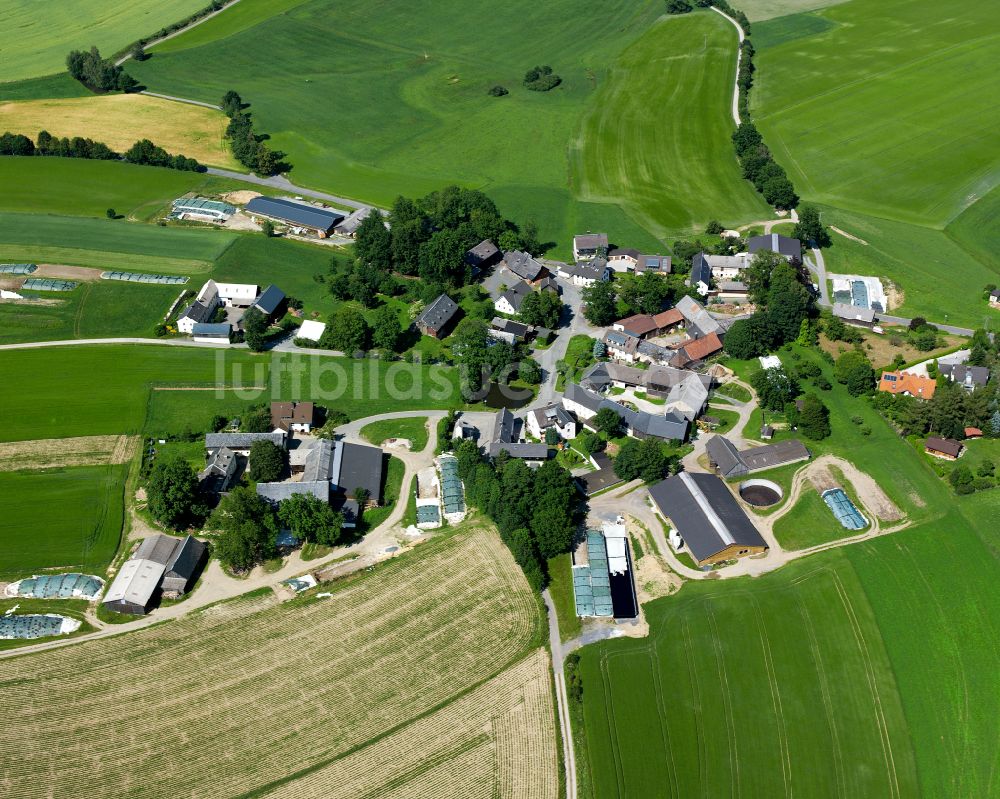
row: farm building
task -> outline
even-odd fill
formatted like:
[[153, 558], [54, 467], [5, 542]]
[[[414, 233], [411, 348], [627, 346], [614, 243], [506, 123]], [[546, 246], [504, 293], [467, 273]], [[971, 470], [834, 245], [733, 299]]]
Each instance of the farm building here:
[[615, 271], [621, 273], [634, 271], [640, 256], [640, 251], [633, 248], [615, 248], [608, 251], [606, 257], [609, 267]]
[[776, 253], [793, 263], [801, 263], [802, 246], [798, 239], [783, 236], [776, 233], [771, 233], [752, 237], [748, 241], [748, 251], [750, 255], [762, 250]]
[[575, 264], [563, 265], [559, 268], [559, 275], [564, 278], [569, 279], [575, 286], [590, 287], [598, 282], [607, 281], [611, 271], [606, 262], [603, 258], [596, 258], [589, 261], [581, 261]]
[[506, 452], [512, 457], [526, 461], [530, 467], [539, 465], [550, 457], [549, 447], [543, 443], [529, 443], [521, 441], [522, 421], [517, 419], [508, 409], [504, 408], [496, 413], [494, 428], [494, 440], [487, 445], [487, 453], [491, 458], [495, 458], [502, 452]]
[[116, 576], [104, 598], [103, 603], [108, 609], [120, 613], [138, 615], [146, 614], [153, 605], [155, 595], [165, 571], [165, 565], [151, 561], [132, 558], [124, 563]]
[[313, 320], [305, 320], [296, 332], [295, 337], [315, 342], [319, 341], [325, 330], [327, 324]]
[[280, 319], [285, 313], [287, 309], [287, 298], [283, 291], [282, 291], [272, 284], [267, 287], [254, 301], [251, 307], [258, 311], [270, 322], [274, 322]]
[[611, 459], [601, 451], [591, 456], [592, 461], [598, 467], [595, 471], [587, 472], [576, 477], [576, 481], [585, 495], [588, 497], [624, 481], [615, 473]]
[[106, 271], [101, 274], [101, 279], [123, 282], [170, 285], [182, 285], [188, 282], [189, 278], [185, 276], [167, 275], [119, 271]]
[[309, 433], [313, 424], [315, 412], [314, 402], [272, 402], [270, 407], [272, 424], [275, 430], [289, 431]]
[[609, 243], [607, 233], [588, 233], [575, 236], [573, 240], [573, 245], [574, 259], [578, 261], [591, 260], [600, 257], [605, 257], [607, 253]]
[[450, 523], [456, 523], [461, 521], [465, 518], [466, 510], [464, 487], [458, 476], [458, 461], [454, 456], [446, 454], [437, 459], [437, 462], [441, 480], [441, 499], [445, 517]]
[[202, 287], [195, 299], [179, 316], [177, 324], [179, 333], [193, 334], [194, 325], [210, 323], [217, 309], [221, 306], [229, 308], [250, 308], [258, 299], [258, 285], [252, 284], [218, 283], [210, 278]]
[[676, 350], [669, 362], [672, 366], [679, 368], [687, 368], [719, 353], [723, 347], [722, 341], [717, 333], [713, 332], [699, 338], [686, 342]]
[[466, 252], [464, 261], [471, 269], [474, 275], [483, 269], [493, 266], [501, 261], [503, 256], [498, 247], [491, 240], [487, 239], [481, 242]]
[[877, 390], [892, 394], [910, 396], [925, 400], [931, 399], [934, 395], [936, 388], [936, 381], [928, 377], [905, 371], [887, 371], [882, 374]]
[[525, 324], [501, 317], [494, 317], [491, 322], [488, 332], [491, 337], [513, 344], [518, 341], [523, 341], [527, 338], [531, 328]]
[[100, 596], [104, 583], [102, 579], [96, 576], [76, 573], [50, 575], [37, 575], [10, 583], [4, 590], [5, 596], [43, 599], [54, 598], [74, 598], [94, 600]]
[[925, 451], [929, 454], [942, 459], [949, 460], [956, 460], [961, 454], [964, 448], [961, 443], [953, 439], [932, 436], [927, 438], [925, 445]]
[[372, 207], [364, 207], [354, 211], [341, 221], [334, 226], [334, 232], [344, 237], [354, 238], [362, 221], [370, 215], [374, 210]]
[[684, 318], [688, 333], [695, 338], [705, 337], [713, 333], [720, 335], [724, 334], [725, 328], [723, 324], [708, 313], [702, 304], [690, 297], [685, 296], [678, 301], [675, 308]]
[[554, 429], [561, 439], [569, 440], [575, 437], [577, 433], [577, 424], [575, 419], [563, 406], [561, 402], [553, 402], [543, 407], [534, 409], [528, 412], [526, 419], [527, 427], [532, 436], [542, 440], [549, 429]]
[[201, 343], [229, 344], [231, 340], [231, 327], [228, 322], [216, 323], [203, 323], [192, 324], [191, 333], [194, 341]]
[[660, 274], [668, 274], [672, 272], [672, 261], [671, 256], [658, 255], [639, 255], [634, 271], [638, 274], [649, 272]]
[[174, 199], [172, 203], [172, 211], [169, 217], [184, 220], [200, 220], [216, 222], [225, 222], [238, 211], [235, 207], [228, 203], [200, 197]]
[[381, 505], [384, 470], [384, 453], [380, 448], [326, 439], [299, 442], [290, 454], [290, 468], [296, 479], [279, 482], [257, 484], [257, 494], [277, 504], [295, 494], [306, 493], [328, 502], [336, 508], [342, 508], [348, 500], [358, 500], [358, 490], [366, 492], [365, 507]]
[[530, 283], [539, 279], [547, 273], [545, 267], [527, 252], [517, 251], [509, 251], [504, 253], [503, 260], [504, 265], [508, 270], [521, 279]]
[[766, 552], [767, 544], [724, 482], [715, 475], [682, 472], [650, 487], [649, 494], [657, 512], [671, 523], [683, 546], [687, 546], [694, 560], [701, 566]]
[[247, 456], [253, 443], [262, 440], [270, 442], [281, 448], [286, 448], [286, 434], [280, 431], [267, 433], [246, 433], [242, 432], [228, 433], [210, 433], [205, 435], [205, 447], [210, 455], [223, 448], [227, 448], [240, 455]]
[[843, 303], [834, 303], [832, 310], [832, 314], [846, 324], [869, 329], [873, 328], [877, 322], [875, 310], [870, 308], [862, 308], [854, 305]]
[[717, 285], [716, 297], [720, 302], [727, 303], [740, 304], [749, 300], [749, 288], [744, 282], [738, 281], [719, 281]]
[[990, 292], [989, 297], [989, 304], [994, 307], [1000, 307], [1000, 289], [995, 289]]
[[239, 461], [235, 452], [225, 446], [216, 450], [209, 455], [205, 468], [198, 474], [199, 484], [204, 492], [218, 494], [227, 491], [239, 471]]
[[581, 377], [581, 385], [596, 391], [604, 391], [610, 387], [623, 388], [640, 388], [655, 397], [667, 397], [674, 387], [693, 377], [700, 381], [706, 390], [711, 388], [713, 378], [709, 375], [702, 375], [664, 365], [655, 365], [642, 369], [613, 362], [598, 362], [587, 369]]
[[446, 337], [451, 330], [459, 314], [459, 307], [447, 294], [441, 294], [425, 308], [416, 320], [416, 327], [422, 334], [440, 339]]
[[701, 253], [700, 256], [703, 262], [707, 264], [711, 271], [711, 277], [718, 281], [737, 280], [749, 262], [748, 256], [745, 252], [734, 255], [720, 255]]
[[632, 574], [632, 565], [627, 530], [625, 524], [620, 521], [614, 523], [604, 522], [602, 526], [602, 534], [605, 540], [607, 555], [610, 588], [614, 618], [635, 618], [638, 614], [638, 604]]
[[716, 434], [706, 442], [706, 451], [710, 463], [719, 475], [728, 479], [807, 460], [811, 457], [810, 452], [798, 439], [791, 439], [760, 447], [752, 447], [739, 452], [729, 439]]
[[611, 408], [622, 420], [628, 435], [639, 439], [652, 438], [683, 441], [686, 437], [689, 426], [688, 420], [676, 412], [667, 412], [662, 415], [632, 410], [576, 383], [568, 383], [563, 398], [563, 406], [585, 422], [591, 420], [601, 408]]
[[296, 234], [312, 234], [325, 239], [337, 224], [345, 218], [344, 214], [331, 210], [287, 199], [266, 197], [261, 196], [253, 199], [247, 205], [245, 210], [255, 222], [265, 219], [285, 224]]
[[161, 587], [164, 592], [182, 594], [187, 591], [203, 563], [207, 550], [206, 545], [189, 535], [182, 539], [157, 534], [144, 539], [134, 554], [133, 559], [150, 561], [162, 565], [164, 570]]
[[511, 287], [498, 298], [494, 303], [494, 307], [498, 312], [513, 315], [519, 315], [524, 298], [531, 294], [532, 290], [530, 285], [526, 282], [522, 280]]
[[692, 267], [685, 284], [697, 290], [700, 295], [707, 296], [710, 292], [712, 284], [712, 268], [704, 253], [698, 253], [692, 259]]
[[612, 327], [616, 331], [625, 333], [638, 338], [644, 338], [651, 335], [655, 335], [659, 333], [659, 329], [653, 316], [649, 314], [637, 314], [621, 319], [613, 323]]

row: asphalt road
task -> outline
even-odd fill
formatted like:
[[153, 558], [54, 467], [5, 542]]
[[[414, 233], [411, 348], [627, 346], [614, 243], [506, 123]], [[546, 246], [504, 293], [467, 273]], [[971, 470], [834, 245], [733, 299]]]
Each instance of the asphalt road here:
[[[323, 200], [345, 206], [352, 209], [360, 209], [373, 206], [353, 200], [297, 186], [282, 175], [267, 177], [262, 177], [252, 174], [244, 173], [212, 167], [207, 167], [208, 174], [224, 177], [249, 183], [279, 189], [295, 194]], [[169, 98], [184, 102], [192, 102], [179, 98]], [[384, 209], [378, 209], [384, 213]]]

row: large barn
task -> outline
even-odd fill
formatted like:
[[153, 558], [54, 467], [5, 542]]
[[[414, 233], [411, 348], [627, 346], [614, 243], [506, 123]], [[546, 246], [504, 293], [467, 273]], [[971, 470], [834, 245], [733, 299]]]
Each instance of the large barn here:
[[321, 238], [326, 238], [337, 224], [345, 218], [344, 214], [328, 209], [286, 199], [260, 196], [253, 199], [248, 203], [245, 210], [254, 220], [265, 219], [281, 223], [288, 226], [293, 232], [313, 234]]

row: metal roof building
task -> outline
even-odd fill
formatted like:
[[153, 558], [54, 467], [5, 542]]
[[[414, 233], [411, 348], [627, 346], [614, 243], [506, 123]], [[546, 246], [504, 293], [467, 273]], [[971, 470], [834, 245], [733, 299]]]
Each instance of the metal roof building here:
[[272, 318], [281, 310], [286, 301], [286, 294], [273, 284], [267, 287], [256, 300], [252, 306], [258, 309], [265, 317]]
[[730, 440], [720, 435], [714, 435], [706, 441], [706, 452], [712, 465], [722, 478], [733, 478], [810, 459], [810, 451], [797, 439], [790, 439], [759, 447], [753, 447], [739, 451]]
[[286, 199], [261, 196], [253, 199], [246, 206], [247, 213], [285, 223], [291, 226], [314, 231], [325, 237], [335, 225], [345, 218], [343, 214], [327, 209], [317, 207]]
[[103, 604], [115, 612], [140, 615], [147, 613], [152, 604], [154, 595], [166, 570], [164, 565], [150, 560], [133, 558], [124, 563], [115, 578], [103, 600]]
[[173, 210], [171, 216], [182, 219], [186, 216], [203, 218], [218, 221], [225, 221], [237, 212], [236, 207], [228, 203], [199, 197], [181, 198], [172, 201]]

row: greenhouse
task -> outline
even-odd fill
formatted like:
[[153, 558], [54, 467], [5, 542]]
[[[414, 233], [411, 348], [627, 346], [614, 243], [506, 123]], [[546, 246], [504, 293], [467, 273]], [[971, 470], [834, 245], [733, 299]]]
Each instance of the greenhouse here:
[[75, 632], [81, 625], [80, 620], [54, 614], [31, 614], [29, 615], [7, 615], [0, 617], [0, 638], [5, 640], [18, 639], [22, 640], [48, 637]]
[[861, 530], [867, 527], [868, 523], [864, 516], [860, 513], [841, 487], [829, 489], [823, 492], [822, 497], [824, 501], [829, 507], [840, 524], [845, 528], [851, 530]]
[[165, 275], [138, 273], [115, 271], [106, 271], [101, 274], [101, 279], [128, 282], [158, 284], [182, 285], [188, 282], [189, 278], [185, 276]]
[[9, 584], [5, 590], [6, 596], [47, 599], [54, 598], [78, 598], [92, 600], [99, 598], [104, 582], [96, 576], [77, 573], [54, 575], [37, 575]]
[[21, 287], [25, 290], [50, 291], [57, 292], [68, 291], [72, 291], [78, 286], [77, 282], [56, 279], [40, 278], [28, 278]]
[[17, 275], [29, 275], [33, 273], [37, 270], [37, 265], [33, 264], [0, 264], [0, 274]]
[[605, 538], [603, 534], [597, 531], [589, 530], [587, 536], [586, 548], [588, 563], [579, 565], [574, 565], [572, 569], [576, 610], [578, 616], [612, 617], [614, 615], [608, 567], [608, 558]]
[[457, 474], [458, 464], [457, 459], [449, 456], [440, 458], [441, 485], [442, 499], [445, 515], [464, 514], [466, 509], [464, 497], [464, 488]]

